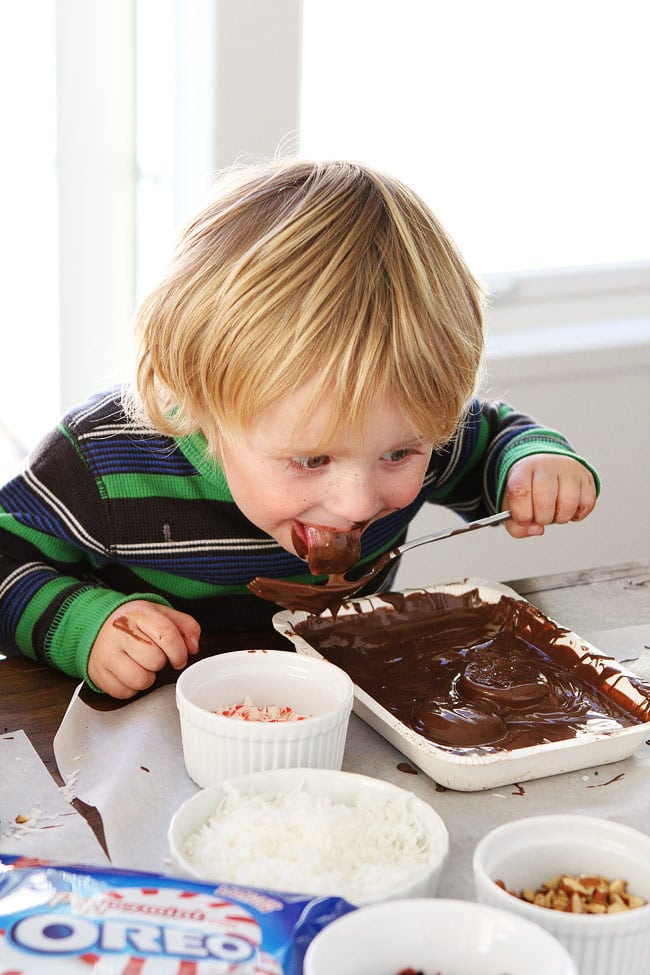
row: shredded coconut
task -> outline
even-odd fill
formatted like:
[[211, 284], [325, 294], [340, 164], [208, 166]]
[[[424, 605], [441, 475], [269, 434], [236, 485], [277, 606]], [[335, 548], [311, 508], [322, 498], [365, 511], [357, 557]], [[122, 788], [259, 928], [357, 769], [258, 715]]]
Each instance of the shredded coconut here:
[[378, 899], [411, 882], [415, 870], [428, 864], [434, 852], [423, 824], [409, 808], [408, 797], [386, 798], [362, 797], [353, 805], [335, 802], [325, 796], [314, 796], [300, 789], [284, 794], [258, 794], [244, 797], [226, 783], [226, 794], [209, 820], [186, 840], [183, 850], [186, 859], [201, 876], [226, 882], [291, 892], [342, 896], [354, 904], [371, 896]]
[[246, 721], [284, 722], [304, 720], [307, 716], [295, 712], [290, 706], [270, 705], [254, 705], [252, 699], [247, 696], [241, 704], [228, 705], [218, 709], [213, 713]]
[[66, 802], [71, 804], [76, 797], [76, 783], [80, 773], [80, 769], [77, 768], [66, 778], [64, 786], [59, 787], [62, 795]]

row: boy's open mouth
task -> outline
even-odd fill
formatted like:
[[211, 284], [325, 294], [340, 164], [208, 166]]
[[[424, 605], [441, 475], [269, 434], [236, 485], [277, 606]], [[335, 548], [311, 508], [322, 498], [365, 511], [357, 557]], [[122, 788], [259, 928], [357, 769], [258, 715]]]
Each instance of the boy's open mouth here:
[[292, 541], [297, 554], [308, 562], [310, 572], [314, 575], [344, 575], [360, 558], [361, 536], [366, 525], [365, 523], [346, 531], [339, 531], [326, 527], [301, 524], [302, 533], [296, 525], [292, 529]]

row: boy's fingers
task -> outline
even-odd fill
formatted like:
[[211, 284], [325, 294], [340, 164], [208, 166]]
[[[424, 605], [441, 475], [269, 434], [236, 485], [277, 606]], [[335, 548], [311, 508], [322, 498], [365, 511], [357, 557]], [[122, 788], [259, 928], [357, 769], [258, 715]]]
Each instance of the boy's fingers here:
[[543, 534], [544, 527], [535, 523], [535, 512], [533, 502], [532, 477], [532, 470], [526, 465], [520, 465], [519, 469], [513, 472], [508, 481], [504, 506], [510, 510], [512, 518], [504, 523], [510, 535], [515, 538], [523, 538], [532, 535]]
[[584, 519], [593, 509], [596, 502], [596, 487], [592, 474], [581, 464], [572, 458], [556, 457], [552, 455], [542, 455], [522, 459], [514, 464], [509, 472], [504, 503], [511, 511], [513, 520], [505, 524], [513, 537], [524, 537], [528, 535], [543, 534], [544, 526], [556, 523], [561, 524]]
[[589, 473], [589, 477], [583, 478], [581, 485], [580, 497], [574, 514], [571, 520], [575, 521], [579, 521], [585, 518], [594, 510], [597, 499], [597, 495], [596, 486], [593, 478]]
[[155, 679], [155, 672], [148, 671], [138, 665], [124, 653], [120, 653], [111, 668], [103, 667], [96, 671], [93, 667], [89, 667], [89, 676], [92, 681], [107, 694], [119, 700], [129, 699], [139, 692], [145, 690], [152, 685]]
[[188, 655], [198, 652], [200, 626], [190, 615], [145, 600], [126, 603], [108, 618], [97, 637], [88, 662], [88, 676], [93, 683], [115, 698], [126, 699], [154, 684], [156, 676], [168, 663], [180, 671], [187, 663]]
[[533, 521], [539, 525], [550, 525], [555, 521], [558, 497], [558, 480], [555, 475], [536, 470], [533, 475], [532, 484], [532, 497]]
[[[506, 495], [506, 506], [511, 511], [513, 526], [514, 527], [524, 524], [530, 524], [533, 520], [533, 512], [531, 482], [529, 478], [516, 477], [508, 483]], [[511, 522], [507, 521], [506, 526], [511, 528]]]
[[511, 519], [505, 525], [508, 532], [513, 538], [523, 538], [532, 536], [536, 536], [544, 534], [544, 526], [529, 522], [521, 524]]
[[164, 667], [168, 657], [157, 640], [151, 633], [150, 629], [144, 621], [139, 622], [134, 614], [117, 615], [110, 625], [120, 634], [119, 652], [136, 661], [147, 670], [156, 671]]
[[197, 621], [190, 615], [166, 606], [160, 606], [159, 609], [173, 622], [183, 639], [188, 653], [194, 654], [198, 652], [201, 629]]
[[[176, 669], [181, 669], [187, 664], [188, 650], [188, 643], [193, 646], [194, 635], [185, 634], [180, 631], [177, 623], [185, 624], [185, 615], [153, 603], [151, 607], [125, 608], [125, 613], [116, 615], [111, 625], [125, 634], [122, 646], [131, 657], [147, 669], [156, 671], [162, 669], [168, 661]], [[198, 637], [195, 642], [198, 648]]]
[[559, 524], [565, 524], [573, 519], [579, 507], [580, 501], [580, 489], [578, 484], [571, 482], [568, 484], [563, 484], [558, 494], [555, 511], [554, 521]]
[[581, 521], [593, 511], [596, 499], [595, 494], [592, 500], [581, 500], [577, 507], [575, 512], [571, 519], [573, 521]]

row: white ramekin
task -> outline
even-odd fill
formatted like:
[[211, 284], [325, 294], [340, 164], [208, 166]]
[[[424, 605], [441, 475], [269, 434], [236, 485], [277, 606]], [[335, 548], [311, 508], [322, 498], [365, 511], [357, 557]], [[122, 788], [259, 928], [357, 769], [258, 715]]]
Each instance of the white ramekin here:
[[467, 901], [432, 898], [411, 900], [393, 900], [367, 906], [337, 919], [318, 933], [307, 949], [304, 961], [304, 975], [392, 975], [406, 970], [447, 975], [495, 975], [506, 972], [512, 975], [577, 975], [575, 964], [563, 946], [542, 928], [511, 913]]
[[[218, 654], [190, 665], [179, 677], [176, 687], [176, 698], [180, 719], [184, 759], [189, 776], [203, 788], [230, 777], [262, 770], [289, 767], [341, 768], [353, 695], [353, 683], [341, 669], [325, 661], [305, 658], [292, 651], [272, 650], [246, 650]], [[247, 696], [254, 704], [287, 706], [307, 717], [303, 720], [287, 722], [244, 721], [214, 713], [216, 709], [243, 702]]]
[[[479, 901], [513, 912], [542, 926], [564, 944], [577, 963], [580, 975], [647, 975], [650, 970], [650, 836], [615, 821], [573, 814], [561, 814], [525, 818], [501, 825], [482, 838], [477, 845], [473, 860], [475, 889]], [[622, 879], [627, 881], [629, 892], [642, 897], [647, 905], [621, 913], [597, 915], [561, 912], [532, 904], [512, 895], [494, 882], [501, 879], [508, 890], [536, 889], [543, 883], [564, 873], [575, 875], [602, 875], [609, 880]]]
[[[187, 854], [187, 843], [191, 836], [204, 828], [232, 792], [244, 799], [270, 799], [302, 792], [332, 804], [351, 807], [362, 805], [367, 808], [392, 806], [402, 809], [417, 826], [417, 831], [427, 839], [426, 856], [405, 870], [391, 871], [388, 861], [386, 870], [378, 872], [376, 861], [368, 865], [368, 874], [376, 878], [370, 890], [361, 869], [359, 886], [355, 880], [342, 883], [340, 889], [324, 889], [322, 881], [306, 869], [300, 870], [301, 851], [300, 838], [296, 837], [295, 856], [286, 867], [278, 865], [273, 889], [305, 894], [343, 897], [356, 906], [388, 899], [433, 897], [437, 894], [449, 854], [449, 836], [443, 819], [431, 806], [408, 790], [373, 777], [337, 770], [309, 768], [282, 768], [243, 775], [202, 790], [184, 802], [172, 818], [168, 833], [168, 841], [175, 868], [180, 874], [202, 882], [258, 884], [264, 887], [252, 861], [248, 830], [257, 834], [261, 828], [269, 832], [269, 812], [261, 802], [255, 812], [249, 811], [246, 826], [242, 826], [241, 845], [242, 855], [238, 865], [231, 847], [225, 859], [235, 873], [231, 876], [222, 865], [197, 859]], [[340, 852], [341, 834], [336, 830], [331, 836], [322, 820], [311, 824], [325, 855], [336, 856]], [[355, 836], [349, 836], [349, 850], [354, 851]], [[385, 837], [387, 849], [394, 839], [390, 834]], [[250, 879], [243, 881], [240, 865]], [[305, 863], [310, 857], [305, 852]]]

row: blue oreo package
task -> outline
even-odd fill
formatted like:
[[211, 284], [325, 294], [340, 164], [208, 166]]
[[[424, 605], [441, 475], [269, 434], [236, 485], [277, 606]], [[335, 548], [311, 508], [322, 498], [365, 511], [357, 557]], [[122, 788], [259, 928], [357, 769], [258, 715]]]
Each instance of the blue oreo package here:
[[231, 884], [205, 884], [164, 875], [98, 867], [62, 864], [0, 854], [0, 971], [18, 975], [166, 975], [301, 975], [305, 951], [316, 934], [333, 920], [355, 908], [339, 897], [314, 897], [254, 889]]

